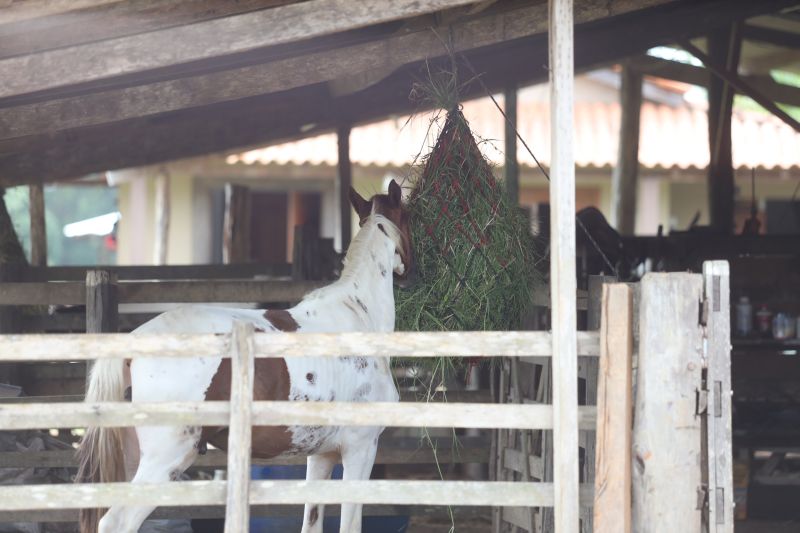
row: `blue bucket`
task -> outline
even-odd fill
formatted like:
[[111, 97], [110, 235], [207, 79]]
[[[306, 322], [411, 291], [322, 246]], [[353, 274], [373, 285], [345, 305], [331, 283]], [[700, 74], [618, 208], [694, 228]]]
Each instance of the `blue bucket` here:
[[[262, 518], [250, 518], [250, 533], [284, 533], [301, 530], [302, 524], [302, 517], [266, 517]], [[365, 516], [362, 520], [362, 533], [405, 533], [408, 527], [409, 521], [409, 516]], [[252, 467], [251, 472], [252, 479], [305, 479], [306, 471], [306, 465], [294, 465], [290, 466], [264, 466]], [[340, 521], [339, 516], [325, 517], [323, 523], [323, 533], [338, 533]], [[342, 465], [337, 465], [333, 470], [332, 479], [342, 479]]]

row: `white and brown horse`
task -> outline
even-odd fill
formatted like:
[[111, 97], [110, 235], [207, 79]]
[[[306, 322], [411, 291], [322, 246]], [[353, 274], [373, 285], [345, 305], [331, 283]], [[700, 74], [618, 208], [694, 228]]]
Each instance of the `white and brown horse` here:
[[[395, 317], [393, 277], [405, 278], [414, 267], [407, 214], [401, 203], [401, 188], [392, 180], [387, 195], [376, 195], [368, 202], [351, 189], [350, 199], [361, 220], [361, 228], [348, 250], [341, 279], [308, 295], [296, 306], [288, 310], [253, 310], [189, 305], [160, 315], [137, 329], [134, 333], [228, 333], [235, 319], [250, 322], [259, 331], [345, 332], [350, 331], [393, 332]], [[78, 482], [117, 482], [132, 478], [132, 483], [155, 483], [178, 479], [208, 443], [223, 449], [227, 446], [227, 427], [198, 427], [142, 426], [135, 429], [89, 428], [81, 443]], [[346, 358], [311, 358], [257, 359], [255, 365], [254, 400], [323, 401], [398, 401], [398, 395], [387, 358], [350, 357]], [[129, 383], [133, 402], [228, 400], [230, 395], [230, 360], [218, 356], [192, 359], [148, 358], [130, 361], [101, 359], [93, 366], [86, 402], [122, 401]], [[341, 460], [344, 479], [356, 480], [369, 479], [382, 427], [289, 426], [285, 427], [253, 427], [252, 448], [255, 457], [268, 458], [283, 454], [307, 454], [307, 479], [329, 479], [333, 466]], [[98, 512], [87, 510], [82, 513], [81, 528], [84, 533], [135, 533], [154, 507], [112, 507], [97, 523]], [[361, 532], [361, 505], [342, 505], [340, 532]], [[322, 532], [323, 506], [306, 504], [302, 533]]]

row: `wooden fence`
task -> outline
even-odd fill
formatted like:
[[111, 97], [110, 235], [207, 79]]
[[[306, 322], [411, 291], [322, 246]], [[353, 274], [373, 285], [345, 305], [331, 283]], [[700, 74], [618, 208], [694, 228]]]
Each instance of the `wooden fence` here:
[[[417, 427], [507, 428], [549, 430], [565, 425], [584, 430], [598, 429], [596, 497], [592, 486], [571, 481], [585, 506], [602, 501], [595, 509], [596, 532], [626, 531], [615, 526], [624, 516], [625, 502], [633, 502], [627, 521], [635, 531], [704, 531], [701, 523], [712, 524], [718, 533], [732, 531], [730, 456], [730, 400], [726, 380], [728, 304], [726, 263], [711, 263], [704, 276], [688, 274], [656, 274], [645, 277], [640, 288], [638, 360], [634, 366], [634, 315], [631, 297], [613, 300], [614, 286], [630, 291], [626, 285], [614, 284], [604, 293], [602, 330], [576, 333], [578, 355], [593, 358], [604, 355], [599, 378], [600, 407], [578, 405], [573, 418], [555, 416], [551, 404], [450, 403], [446, 404], [311, 402], [252, 402], [252, 374], [255, 357], [400, 356], [410, 358], [436, 356], [551, 357], [552, 335], [547, 332], [506, 332], [353, 334], [254, 333], [251, 325], [237, 324], [230, 335], [172, 335], [138, 336], [134, 345], [128, 335], [7, 335], [0, 339], [2, 362], [26, 360], [73, 360], [102, 358], [231, 356], [233, 373], [231, 402], [0, 404], [0, 427], [11, 429], [94, 426], [177, 425], [230, 425], [231, 443], [249, 442], [250, 425], [375, 425]], [[0, 510], [23, 512], [38, 509], [71, 509], [122, 504], [170, 506], [226, 506], [226, 522], [241, 531], [248, 515], [248, 505], [352, 502], [379, 505], [440, 505], [514, 507], [551, 507], [559, 505], [553, 483], [537, 481], [250, 481], [250, 457], [246, 446], [232, 445], [228, 454], [228, 480], [180, 482], [137, 486], [128, 483], [0, 487]], [[554, 463], [578, 461], [578, 454], [556, 449]], [[624, 377], [629, 367], [637, 367], [636, 396]], [[630, 405], [636, 406], [636, 424], [630, 425]], [[615, 448], [620, 437], [623, 449]]]

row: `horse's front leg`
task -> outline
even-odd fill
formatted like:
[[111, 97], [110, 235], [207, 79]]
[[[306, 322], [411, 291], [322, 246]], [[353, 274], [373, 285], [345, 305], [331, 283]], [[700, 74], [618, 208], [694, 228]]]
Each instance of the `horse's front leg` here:
[[[379, 432], [374, 433], [347, 445], [342, 450], [343, 480], [365, 480], [369, 479], [375, 459]], [[341, 515], [340, 533], [361, 533], [362, 517], [362, 504], [342, 504]]]
[[[306, 480], [320, 480], [329, 479], [332, 471], [339, 457], [336, 453], [312, 455], [307, 457], [307, 469]], [[300, 533], [322, 533], [323, 529], [324, 509], [324, 505], [318, 504], [306, 503], [304, 511], [303, 525]]]

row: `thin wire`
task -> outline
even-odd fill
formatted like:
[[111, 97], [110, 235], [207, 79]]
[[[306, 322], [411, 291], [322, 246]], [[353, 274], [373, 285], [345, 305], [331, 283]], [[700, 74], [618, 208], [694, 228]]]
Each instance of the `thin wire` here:
[[[463, 60], [480, 84], [486, 94], [492, 101], [506, 121], [513, 129], [518, 140], [519, 139], [542, 173], [549, 182], [550, 176], [533, 152], [519, 132], [515, 125], [509, 118], [491, 93], [481, 77], [477, 73], [465, 55], [461, 52], [459, 52]], [[614, 267], [606, 255], [589, 232], [579, 217], [576, 214], [575, 220], [588, 239], [618, 280], [620, 279], [617, 269]]]

